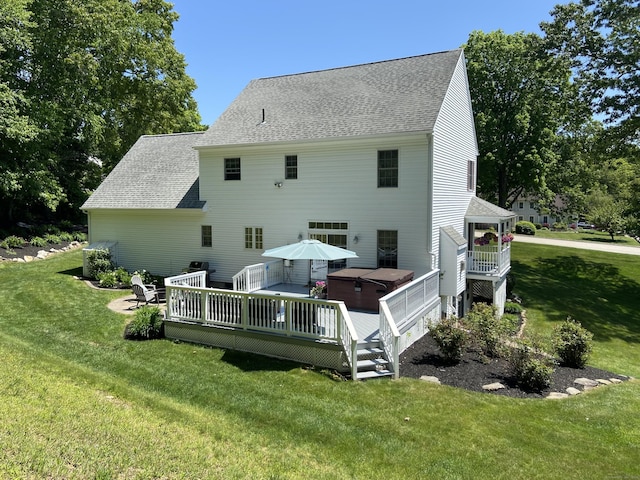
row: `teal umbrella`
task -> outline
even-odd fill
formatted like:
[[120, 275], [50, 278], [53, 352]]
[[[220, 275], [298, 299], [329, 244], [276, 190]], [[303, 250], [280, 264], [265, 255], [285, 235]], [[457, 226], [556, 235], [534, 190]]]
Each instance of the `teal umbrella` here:
[[[312, 240], [306, 239], [296, 243], [273, 248], [267, 250], [261, 255], [267, 257], [280, 258], [290, 260], [334, 260], [350, 258], [359, 258], [355, 252], [338, 247], [323, 243], [318, 240]], [[311, 283], [311, 262], [309, 262], [309, 286]]]

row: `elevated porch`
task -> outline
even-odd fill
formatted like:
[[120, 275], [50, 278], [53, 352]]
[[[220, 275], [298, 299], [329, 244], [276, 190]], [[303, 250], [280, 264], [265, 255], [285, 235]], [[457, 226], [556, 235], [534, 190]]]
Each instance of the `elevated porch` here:
[[440, 319], [439, 276], [438, 271], [434, 270], [380, 299], [378, 313], [368, 313], [348, 310], [343, 302], [311, 298], [306, 287], [283, 283], [282, 260], [247, 267], [234, 278], [234, 290], [206, 288], [206, 272], [189, 273], [165, 279], [167, 306], [165, 321], [165, 333], [167, 337], [224, 348], [246, 351], [331, 368], [350, 375], [353, 380], [384, 375], [399, 376], [399, 354], [427, 332], [429, 323]]

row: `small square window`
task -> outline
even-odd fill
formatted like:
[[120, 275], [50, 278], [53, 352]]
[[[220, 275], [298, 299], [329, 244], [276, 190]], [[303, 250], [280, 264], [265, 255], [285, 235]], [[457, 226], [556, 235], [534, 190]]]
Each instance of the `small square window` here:
[[224, 178], [226, 181], [231, 180], [241, 180], [241, 158], [226, 158], [224, 161], [224, 166], [225, 170], [224, 173]]
[[298, 179], [298, 168], [297, 155], [285, 155], [285, 179]]
[[202, 225], [201, 228], [201, 241], [202, 247], [212, 247], [212, 226], [210, 225]]

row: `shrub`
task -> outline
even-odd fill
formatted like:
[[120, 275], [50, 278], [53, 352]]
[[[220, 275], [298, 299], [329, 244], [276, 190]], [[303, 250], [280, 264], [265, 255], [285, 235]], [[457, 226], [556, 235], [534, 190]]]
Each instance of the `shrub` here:
[[501, 318], [501, 322], [504, 329], [504, 333], [510, 336], [517, 334], [520, 326], [520, 318], [519, 314], [513, 313], [505, 313]]
[[536, 229], [536, 230], [540, 230], [542, 228], [542, 224], [538, 223], [535, 223], [534, 225]]
[[86, 233], [78, 231], [77, 231], [72, 234], [73, 236], [73, 240], [77, 241], [78, 242], [84, 242], [87, 240], [87, 236]]
[[44, 236], [44, 239], [50, 244], [57, 244], [61, 243], [60, 237], [56, 234], [48, 233]]
[[457, 325], [458, 322], [456, 318], [447, 318], [440, 320], [437, 324], [430, 326], [430, 331], [442, 354], [445, 360], [450, 363], [457, 363], [461, 359], [468, 341], [468, 334]]
[[567, 230], [567, 224], [562, 222], [557, 222], [553, 224], [553, 229], [556, 230]]
[[21, 247], [24, 245], [25, 241], [23, 238], [15, 235], [11, 235], [7, 237], [0, 243], [0, 247], [8, 250]]
[[102, 250], [93, 250], [87, 255], [88, 269], [90, 278], [98, 279], [98, 275], [101, 273], [113, 271], [114, 267], [111, 258], [111, 253], [107, 248]]
[[33, 237], [30, 241], [30, 244], [35, 247], [46, 247], [47, 243], [45, 239], [41, 237], [35, 236], [37, 237]]
[[61, 234], [60, 232], [59, 238], [61, 242], [72, 242], [74, 239], [73, 235], [71, 233], [67, 232], [62, 232]]
[[523, 311], [523, 307], [520, 304], [513, 302], [506, 301], [504, 308], [504, 312], [506, 313], [513, 314], [519, 314]]
[[106, 272], [101, 272], [97, 274], [97, 279], [99, 282], [100, 286], [107, 288], [115, 288], [118, 284], [118, 280], [115, 271], [104, 271]]
[[131, 275], [127, 270], [122, 267], [118, 267], [115, 271], [114, 273], [116, 277], [117, 281], [123, 285], [130, 286], [131, 284]]
[[465, 318], [464, 322], [471, 332], [472, 342], [481, 350], [483, 354], [489, 357], [499, 357], [503, 352], [503, 338], [505, 334], [505, 327], [496, 315], [496, 310], [494, 306], [483, 303], [475, 303]]
[[509, 358], [511, 372], [513, 379], [518, 386], [525, 391], [540, 391], [545, 389], [551, 384], [551, 380], [554, 370], [550, 360], [546, 359], [541, 355], [537, 353], [534, 343], [526, 339], [519, 341], [517, 346], [512, 349]]
[[516, 223], [515, 228], [516, 233], [520, 234], [531, 235], [535, 235], [536, 229], [535, 225], [533, 223], [526, 221], [520, 221]]
[[157, 307], [152, 307], [144, 305], [135, 312], [134, 317], [125, 327], [124, 338], [134, 340], [145, 340], [163, 337], [163, 321], [160, 309]]
[[577, 368], [583, 368], [592, 350], [592, 344], [593, 334], [582, 327], [580, 323], [568, 317], [566, 321], [554, 328], [552, 339], [552, 343], [555, 353], [559, 358], [562, 365]]

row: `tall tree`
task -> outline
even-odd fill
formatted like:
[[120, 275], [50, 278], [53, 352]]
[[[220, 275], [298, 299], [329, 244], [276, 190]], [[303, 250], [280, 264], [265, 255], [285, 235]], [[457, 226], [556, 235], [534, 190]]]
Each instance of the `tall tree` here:
[[545, 32], [547, 47], [552, 54], [562, 56], [570, 60], [575, 73], [575, 81], [584, 99], [591, 104], [594, 112], [603, 116], [618, 138], [624, 142], [639, 143], [640, 133], [640, 0], [580, 0], [579, 2], [556, 6], [551, 13], [553, 21], [541, 23], [541, 28]]
[[[5, 190], [0, 191], [0, 201], [10, 201], [23, 207], [22, 216], [28, 211], [45, 214], [56, 209], [71, 212], [76, 211], [91, 189], [96, 187], [101, 172], [97, 165], [102, 162], [108, 172], [141, 134], [164, 133], [201, 129], [200, 119], [192, 93], [195, 88], [194, 80], [186, 75], [184, 57], [176, 50], [171, 36], [174, 23], [178, 17], [170, 4], [162, 0], [7, 0], [26, 11], [28, 20], [21, 29], [29, 46], [13, 57], [20, 59], [20, 66], [4, 76], [12, 79], [11, 91], [21, 94], [29, 108], [24, 110], [30, 123], [37, 128], [38, 139], [31, 144], [32, 148], [20, 153], [18, 163], [8, 169], [23, 181], [37, 179], [41, 186], [38, 193], [20, 197]], [[7, 155], [4, 143], [0, 147], [0, 155]], [[15, 121], [11, 121], [16, 129], [26, 130]], [[5, 211], [0, 213], [0, 219], [9, 220]]]
[[478, 136], [479, 152], [478, 183], [480, 195], [507, 209], [518, 196], [525, 194], [536, 195], [542, 203], [550, 203], [552, 193], [547, 183], [547, 176], [559, 160], [558, 145], [560, 141], [559, 132], [568, 126], [570, 110], [575, 106], [569, 81], [570, 73], [567, 62], [547, 54], [541, 37], [534, 34], [515, 33], [510, 35], [500, 31], [485, 33], [476, 31], [471, 33], [465, 48], [469, 80]]

